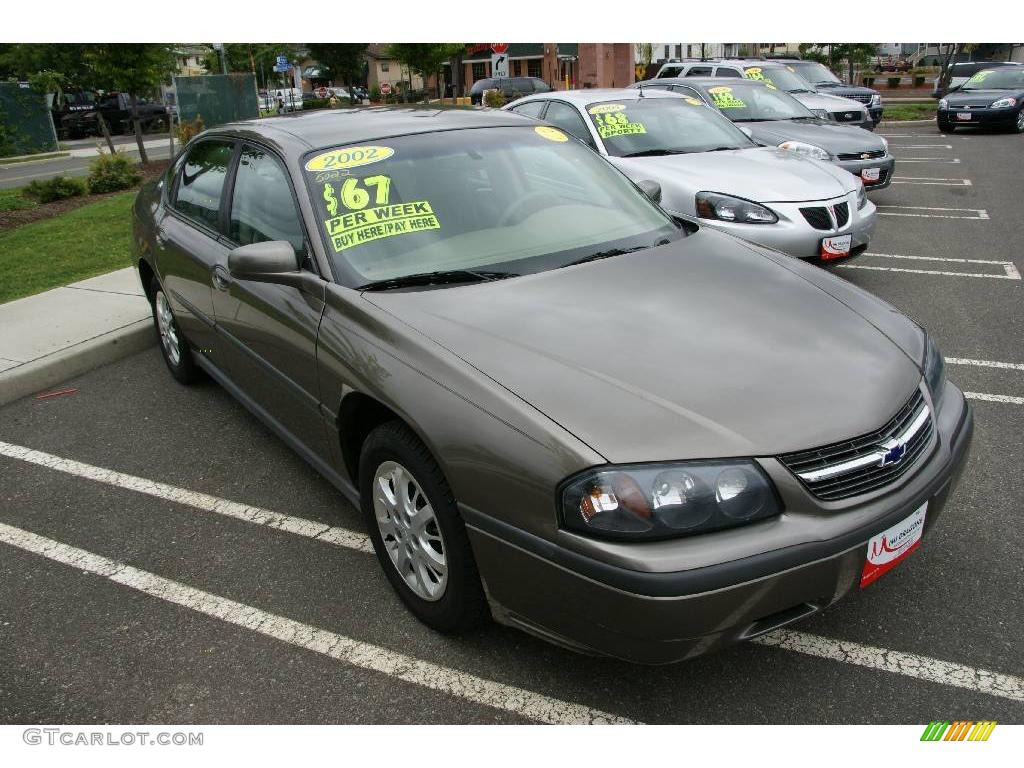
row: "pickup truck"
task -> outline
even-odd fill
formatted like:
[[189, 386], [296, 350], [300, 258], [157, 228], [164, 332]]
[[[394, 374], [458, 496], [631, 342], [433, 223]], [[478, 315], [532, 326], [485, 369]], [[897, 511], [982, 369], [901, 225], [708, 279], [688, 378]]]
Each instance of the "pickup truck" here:
[[[64, 93], [53, 108], [53, 120], [60, 139], [75, 139], [101, 133], [96, 113], [102, 114], [112, 134], [121, 134], [133, 132], [130, 94], [118, 92], [109, 92], [101, 95], [91, 91], [73, 91]], [[167, 120], [166, 107], [162, 104], [139, 97], [138, 110], [143, 133], [166, 130]]]

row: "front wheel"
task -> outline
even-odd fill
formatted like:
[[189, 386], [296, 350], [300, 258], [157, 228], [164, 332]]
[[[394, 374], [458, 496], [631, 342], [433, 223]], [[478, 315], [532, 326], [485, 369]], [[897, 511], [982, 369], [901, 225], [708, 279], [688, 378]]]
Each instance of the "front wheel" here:
[[440, 469], [425, 446], [410, 429], [399, 421], [384, 423], [369, 434], [361, 451], [359, 467], [361, 506], [377, 557], [390, 583], [409, 610], [428, 626], [445, 633], [463, 633], [481, 624], [487, 616], [487, 605], [464, 525], [458, 513], [453, 495]]
[[1014, 132], [1019, 134], [1024, 133], [1024, 106], [1018, 112]]
[[955, 133], [955, 126], [951, 123], [947, 121], [939, 119], [938, 122], [938, 128], [940, 132], [945, 133]]
[[152, 308], [154, 322], [159, 338], [162, 356], [172, 376], [182, 384], [191, 384], [201, 378], [201, 372], [192, 357], [186, 341], [181, 333], [162, 287], [155, 278], [151, 284]]

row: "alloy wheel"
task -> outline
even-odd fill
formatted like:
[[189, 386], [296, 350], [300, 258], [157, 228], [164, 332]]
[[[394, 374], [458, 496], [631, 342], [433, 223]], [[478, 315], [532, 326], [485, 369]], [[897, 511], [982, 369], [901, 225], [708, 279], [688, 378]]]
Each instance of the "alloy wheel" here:
[[415, 478], [405, 467], [395, 461], [385, 461], [378, 466], [373, 479], [373, 502], [375, 517], [384, 545], [396, 569], [406, 584], [418, 597], [431, 602], [440, 600], [444, 595], [448, 579], [448, 566], [444, 539], [432, 506]]
[[162, 346], [166, 355], [173, 365], [178, 366], [181, 360], [181, 351], [179, 339], [173, 316], [165, 295], [162, 291], [158, 291], [155, 298], [155, 305], [158, 329]]

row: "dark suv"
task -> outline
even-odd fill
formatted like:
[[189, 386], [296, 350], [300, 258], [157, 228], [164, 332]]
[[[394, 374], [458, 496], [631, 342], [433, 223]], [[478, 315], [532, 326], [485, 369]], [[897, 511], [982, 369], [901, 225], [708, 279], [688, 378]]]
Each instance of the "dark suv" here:
[[[112, 92], [101, 95], [90, 91], [65, 92], [61, 102], [54, 107], [53, 113], [54, 123], [60, 139], [73, 139], [99, 134], [100, 130], [96, 116], [98, 112], [102, 114], [112, 134], [132, 133], [131, 114], [131, 96], [125, 93]], [[152, 132], [166, 130], [167, 121], [166, 108], [163, 104], [138, 97], [138, 112], [143, 132]]]
[[494, 89], [501, 91], [508, 101], [537, 93], [549, 92], [553, 90], [549, 85], [539, 78], [527, 77], [515, 77], [511, 78], [485, 78], [474, 82], [470, 91], [471, 104], [481, 105], [484, 91]]
[[879, 92], [873, 89], [865, 87], [845, 84], [825, 65], [815, 61], [796, 59], [781, 59], [779, 60], [809, 82], [820, 92], [854, 100], [864, 104], [868, 110], [875, 125], [881, 120], [883, 112], [882, 98]]

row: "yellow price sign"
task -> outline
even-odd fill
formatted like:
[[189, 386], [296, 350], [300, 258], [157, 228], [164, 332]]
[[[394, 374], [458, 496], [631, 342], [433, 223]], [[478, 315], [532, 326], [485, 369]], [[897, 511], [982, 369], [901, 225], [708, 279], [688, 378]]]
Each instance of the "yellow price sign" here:
[[361, 166], [382, 161], [394, 155], [394, 149], [389, 147], [372, 145], [374, 146], [359, 146], [333, 150], [319, 154], [307, 161], [304, 167], [308, 171], [320, 171], [344, 169]]

